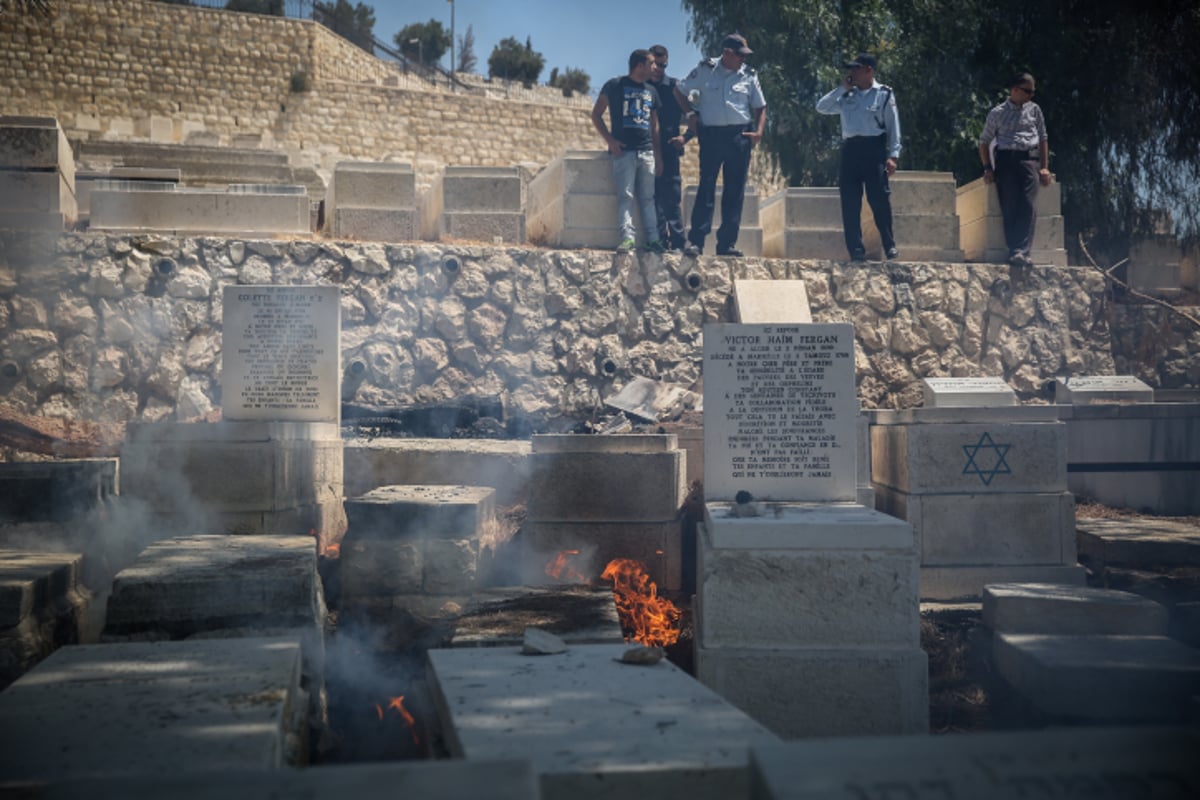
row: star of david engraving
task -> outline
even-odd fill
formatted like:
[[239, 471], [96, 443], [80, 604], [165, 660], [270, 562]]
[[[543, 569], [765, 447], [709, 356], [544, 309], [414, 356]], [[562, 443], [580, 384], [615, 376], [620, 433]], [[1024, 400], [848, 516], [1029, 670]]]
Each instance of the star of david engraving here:
[[[995, 443], [989, 433], [984, 432], [977, 443], [973, 445], [963, 445], [963, 449], [967, 459], [962, 475], [974, 474], [979, 476], [984, 485], [989, 485], [995, 476], [1001, 474], [1011, 474], [1011, 470], [1005, 459], [1011, 445]], [[992, 460], [990, 467], [986, 465]]]

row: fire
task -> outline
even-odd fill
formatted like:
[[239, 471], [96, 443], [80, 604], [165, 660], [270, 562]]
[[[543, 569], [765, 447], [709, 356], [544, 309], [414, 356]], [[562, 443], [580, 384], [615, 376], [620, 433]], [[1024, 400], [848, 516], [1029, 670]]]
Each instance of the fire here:
[[[387, 708], [397, 711], [401, 716], [412, 737], [414, 745], [420, 745], [420, 740], [416, 730], [416, 726], [415, 719], [409, 711], [403, 706], [404, 695], [389, 698]], [[375, 704], [375, 709], [380, 722], [384, 717], [384, 708], [378, 704]]]
[[580, 555], [580, 549], [561, 551], [556, 557], [546, 564], [544, 571], [546, 575], [555, 579], [581, 583], [587, 583], [588, 579], [585, 575], [569, 563], [572, 556]]
[[340, 543], [331, 543], [326, 545], [325, 550], [325, 554], [326, 558], [340, 558]]
[[667, 646], [676, 642], [680, 635], [682, 613], [672, 602], [657, 596], [657, 586], [650, 578], [643, 564], [637, 560], [620, 558], [610, 561], [601, 575], [602, 579], [612, 580], [614, 596], [623, 628], [633, 631], [632, 639], [646, 646]]

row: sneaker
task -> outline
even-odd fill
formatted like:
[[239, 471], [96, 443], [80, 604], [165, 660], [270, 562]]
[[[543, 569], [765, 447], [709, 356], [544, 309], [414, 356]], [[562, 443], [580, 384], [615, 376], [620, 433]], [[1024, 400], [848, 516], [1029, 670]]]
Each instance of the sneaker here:
[[1010, 257], [1008, 262], [1011, 266], [1018, 267], [1032, 267], [1034, 262], [1028, 257], [1021, 253], [1013, 253]]
[[646, 252], [661, 254], [667, 251], [667, 246], [660, 240], [653, 240], [643, 246], [642, 250]]
[[886, 253], [886, 257], [889, 261], [898, 258], [899, 254], [898, 248], [894, 246], [887, 249]]
[[865, 263], [866, 259], [865, 251], [855, 251], [850, 254], [850, 261], [854, 263]]
[[702, 251], [698, 246], [693, 243], [689, 242], [684, 246], [683, 251], [684, 255], [693, 258], [700, 256]]
[[627, 238], [620, 243], [616, 249], [617, 253], [628, 253], [635, 249], [635, 240], [631, 238]]
[[744, 253], [735, 247], [727, 247], [729, 248], [717, 249], [717, 256], [740, 257], [744, 257]]

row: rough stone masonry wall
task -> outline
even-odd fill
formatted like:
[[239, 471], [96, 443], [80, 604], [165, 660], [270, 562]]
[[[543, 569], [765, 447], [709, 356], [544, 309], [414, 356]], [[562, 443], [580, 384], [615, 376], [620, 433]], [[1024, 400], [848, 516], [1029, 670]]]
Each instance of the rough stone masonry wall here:
[[[1059, 374], [1111, 374], [1110, 305], [1097, 272], [1080, 269], [1038, 269], [1016, 282], [1006, 267], [991, 265], [850, 265], [833, 262], [745, 259], [615, 256], [612, 252], [212, 239], [175, 239], [72, 234], [55, 236], [0, 233], [0, 403], [25, 413], [99, 421], [189, 419], [219, 407], [222, 286], [233, 284], [337, 284], [342, 300], [343, 397], [358, 402], [391, 406], [476, 394], [505, 395], [513, 409], [530, 414], [589, 414], [613, 391], [637, 375], [690, 385], [700, 376], [702, 324], [730, 319], [732, 281], [735, 277], [804, 279], [816, 321], [847, 321], [856, 325], [858, 387], [867, 407], [909, 407], [920, 403], [919, 376], [1002, 375], [1026, 400], [1038, 398], [1047, 382]], [[1200, 372], [1200, 334], [1191, 334], [1186, 372]]]

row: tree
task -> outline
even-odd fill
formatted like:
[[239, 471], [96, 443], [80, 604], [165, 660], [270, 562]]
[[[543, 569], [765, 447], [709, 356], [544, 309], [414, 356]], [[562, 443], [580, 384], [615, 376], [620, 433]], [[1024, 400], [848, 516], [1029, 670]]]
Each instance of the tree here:
[[583, 69], [568, 67], [560, 74], [557, 69], [552, 70], [548, 85], [562, 89], [568, 95], [574, 93], [587, 94], [590, 90], [590, 75]]
[[393, 36], [396, 47], [407, 57], [428, 65], [436, 65], [449, 48], [452, 40], [450, 34], [440, 21], [431, 18], [428, 22], [408, 24]]
[[283, 0], [227, 0], [225, 7], [226, 10], [260, 14], [264, 15], [285, 16]]
[[473, 26], [469, 25], [466, 32], [458, 37], [458, 63], [455, 68], [457, 72], [468, 73], [474, 73], [478, 63], [477, 57], [474, 50], [475, 38], [473, 32]]
[[0, 0], [0, 13], [7, 13], [14, 12], [20, 15], [51, 17], [53, 6], [53, 0]]
[[359, 2], [352, 6], [348, 0], [337, 0], [333, 3], [315, 0], [313, 8], [314, 19], [368, 52], [374, 53], [374, 35], [375, 15], [372, 7]]
[[531, 83], [536, 83], [545, 65], [545, 58], [541, 53], [533, 50], [530, 38], [523, 46], [515, 37], [506, 37], [495, 46], [488, 60], [489, 76]]
[[1170, 212], [1181, 235], [1200, 237], [1200, 74], [1180, 58], [1200, 36], [1200, 5], [1191, 0], [1150, 0], [1136, 5], [1120, 0], [794, 0], [682, 0], [692, 19], [692, 38], [714, 55], [725, 32], [737, 30], [748, 37], [768, 102], [768, 126], [764, 146], [793, 185], [832, 185], [836, 180], [840, 132], [836, 119], [817, 116], [814, 102], [837, 84], [843, 60], [864, 49], [880, 57], [879, 80], [895, 87], [903, 133], [902, 169], [952, 171], [961, 184], [980, 176], [977, 139], [988, 109], [1006, 96], [1006, 80], [1016, 71], [1027, 70], [1035, 76], [1050, 135], [1051, 167], [1062, 184], [1068, 247], [1073, 247], [1079, 232], [1109, 245], [1109, 257], [1119, 257], [1129, 238], [1150, 231], [1161, 209]]

